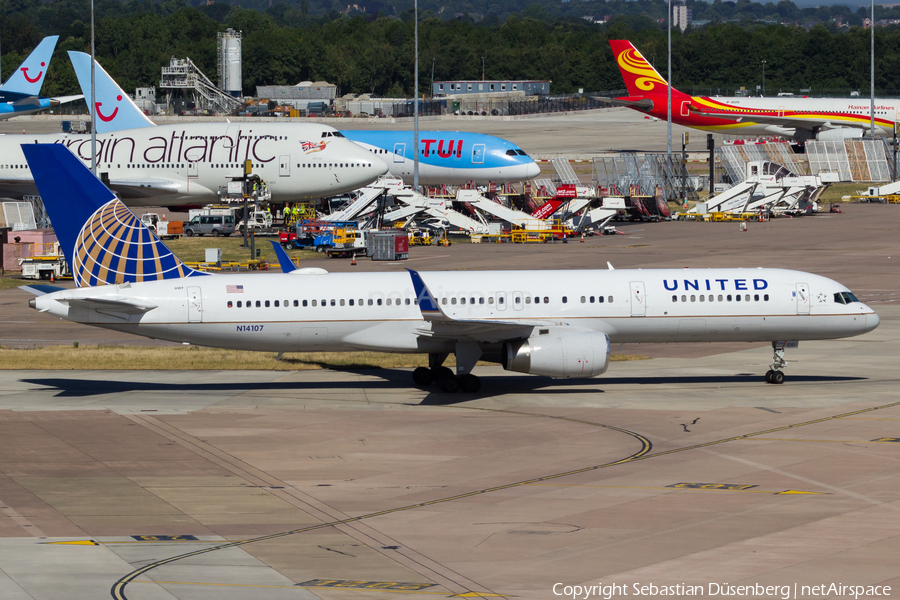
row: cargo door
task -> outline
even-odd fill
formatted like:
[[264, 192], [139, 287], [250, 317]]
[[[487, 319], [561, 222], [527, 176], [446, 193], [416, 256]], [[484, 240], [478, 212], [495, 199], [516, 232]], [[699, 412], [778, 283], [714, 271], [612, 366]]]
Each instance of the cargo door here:
[[187, 288], [188, 302], [188, 322], [193, 323], [197, 323], [202, 322], [202, 297], [201, 288], [197, 286], [190, 286]]
[[646, 308], [645, 287], [643, 282], [630, 282], [631, 298], [630, 297], [631, 307], [631, 317], [642, 317], [646, 316]]
[[808, 284], [802, 283], [797, 283], [795, 294], [797, 305], [797, 315], [806, 315], [810, 314], [810, 297]]
[[485, 144], [473, 144], [472, 162], [475, 164], [483, 164], [485, 155]]
[[685, 117], [689, 117], [691, 115], [690, 110], [690, 101], [683, 101], [681, 105], [681, 116]]
[[394, 148], [394, 154], [393, 161], [396, 163], [403, 163], [405, 160], [405, 143], [395, 143]]
[[279, 161], [279, 177], [290, 177], [290, 171], [291, 155], [281, 155]]

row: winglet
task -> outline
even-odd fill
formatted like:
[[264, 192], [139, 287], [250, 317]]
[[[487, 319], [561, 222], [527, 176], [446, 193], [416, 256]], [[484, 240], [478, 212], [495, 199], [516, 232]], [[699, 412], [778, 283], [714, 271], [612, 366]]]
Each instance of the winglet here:
[[437, 300], [426, 286], [420, 275], [417, 271], [410, 269], [406, 269], [410, 274], [416, 295], [418, 305], [423, 317], [427, 321], [439, 321], [450, 320], [440, 308]]
[[297, 267], [281, 245], [277, 242], [270, 240], [272, 244], [281, 269], [283, 273], [288, 273], [297, 269]]

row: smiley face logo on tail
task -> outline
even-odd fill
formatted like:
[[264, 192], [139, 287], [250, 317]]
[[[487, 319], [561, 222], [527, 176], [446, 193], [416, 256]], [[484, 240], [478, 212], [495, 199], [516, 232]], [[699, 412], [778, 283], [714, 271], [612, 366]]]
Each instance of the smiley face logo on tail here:
[[[118, 112], [118, 105], [109, 116], [103, 115], [100, 109], [102, 102], [95, 102], [96, 113], [101, 120], [105, 122], [109, 122], [113, 120], [116, 116]], [[117, 101], [122, 101], [123, 98], [122, 95], [117, 95], [116, 98]]]
[[42, 69], [35, 78], [31, 78], [28, 74], [29, 67], [23, 67], [20, 69], [24, 76], [26, 80], [30, 83], [37, 83], [42, 77], [44, 72], [43, 69], [46, 65], [46, 62], [41, 62], [40, 65]]

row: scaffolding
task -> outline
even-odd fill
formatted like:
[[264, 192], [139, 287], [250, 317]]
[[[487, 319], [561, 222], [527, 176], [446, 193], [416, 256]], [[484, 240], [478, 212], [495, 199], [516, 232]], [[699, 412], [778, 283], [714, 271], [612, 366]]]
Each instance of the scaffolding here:
[[831, 142], [807, 142], [806, 147], [810, 173], [815, 175], [821, 172], [839, 172], [841, 182], [888, 182], [893, 180], [891, 164], [891, 151], [885, 139], [853, 139]]
[[167, 104], [171, 105], [173, 96], [177, 90], [187, 91], [198, 110], [229, 114], [241, 107], [242, 101], [222, 91], [205, 76], [189, 58], [179, 59], [172, 56], [169, 67], [163, 67], [160, 88], [167, 89]]
[[559, 181], [563, 184], [574, 185], [579, 185], [580, 181], [571, 166], [568, 158], [555, 158], [551, 160], [552, 165], [557, 172]]
[[599, 189], [606, 188], [606, 195], [639, 196], [651, 196], [668, 201], [698, 200], [698, 196], [686, 167], [679, 154], [654, 153], [636, 154], [629, 153], [616, 156], [594, 157], [592, 167], [592, 182]]
[[727, 145], [716, 147], [716, 156], [717, 162], [725, 171], [730, 183], [735, 184], [744, 181], [747, 173], [746, 165], [750, 162], [770, 162], [785, 166], [792, 173], [800, 175], [807, 174], [805, 170], [801, 168], [801, 163], [795, 160], [795, 156], [789, 143], [767, 143], [762, 144]]

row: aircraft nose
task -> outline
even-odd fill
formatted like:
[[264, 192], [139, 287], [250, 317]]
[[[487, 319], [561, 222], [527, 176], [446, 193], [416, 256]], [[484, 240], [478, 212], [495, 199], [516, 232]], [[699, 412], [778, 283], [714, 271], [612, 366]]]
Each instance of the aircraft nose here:
[[866, 332], [871, 331], [878, 327], [880, 321], [880, 317], [875, 312], [871, 312], [866, 315], [866, 321], [865, 328]]
[[368, 159], [372, 161], [374, 169], [379, 177], [385, 175], [389, 172], [389, 166], [384, 160], [377, 156], [370, 156]]
[[527, 165], [525, 170], [526, 174], [525, 179], [530, 180], [538, 176], [541, 171], [540, 167], [536, 163], [532, 161], [531, 163]]

